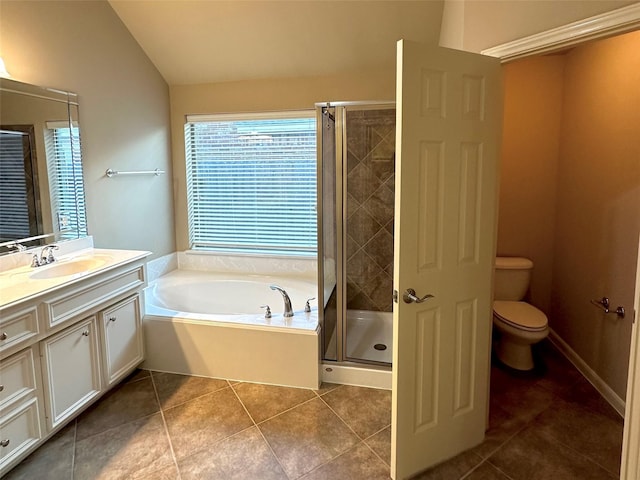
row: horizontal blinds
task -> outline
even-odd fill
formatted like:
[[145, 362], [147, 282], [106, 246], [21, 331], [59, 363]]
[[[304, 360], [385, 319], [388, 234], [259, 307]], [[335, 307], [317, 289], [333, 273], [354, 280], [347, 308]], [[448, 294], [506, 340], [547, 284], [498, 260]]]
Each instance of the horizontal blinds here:
[[25, 158], [24, 141], [28, 142], [28, 137], [25, 133], [2, 130], [0, 140], [0, 241], [6, 241], [24, 238], [31, 236], [27, 198], [27, 188], [25, 180]]
[[316, 254], [316, 135], [315, 118], [299, 117], [295, 118], [255, 118], [218, 121], [192, 121], [185, 125], [188, 207], [191, 249], [218, 249], [247, 252], [289, 254]]
[[87, 235], [85, 197], [83, 182], [79, 131], [77, 127], [70, 128], [66, 127], [46, 130], [45, 141], [47, 157], [49, 184], [52, 209], [54, 221], [62, 232], [61, 238], [74, 238], [78, 235]]

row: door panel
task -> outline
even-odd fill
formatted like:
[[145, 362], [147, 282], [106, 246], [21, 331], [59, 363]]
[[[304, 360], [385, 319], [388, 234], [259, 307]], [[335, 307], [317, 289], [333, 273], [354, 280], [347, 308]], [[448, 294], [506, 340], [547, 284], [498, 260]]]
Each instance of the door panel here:
[[[394, 309], [394, 340], [392, 422], [392, 476], [397, 479], [406, 478], [482, 442], [486, 424], [490, 350], [492, 277], [495, 248], [498, 152], [501, 114], [500, 65], [496, 59], [468, 53], [400, 41], [398, 47], [395, 259], [394, 286], [400, 299]], [[404, 303], [401, 295], [409, 288], [415, 289], [419, 298], [428, 293], [435, 296], [420, 303]]]

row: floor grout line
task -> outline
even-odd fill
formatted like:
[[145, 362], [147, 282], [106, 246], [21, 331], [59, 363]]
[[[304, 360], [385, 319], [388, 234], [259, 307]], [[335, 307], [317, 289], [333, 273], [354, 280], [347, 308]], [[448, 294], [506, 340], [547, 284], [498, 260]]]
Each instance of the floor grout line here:
[[280, 416], [312, 401], [317, 399], [321, 399], [321, 397], [312, 397], [294, 406], [288, 408], [270, 417], [260, 421], [260, 422], [256, 423], [256, 427], [257, 426], [264, 424], [264, 423]]
[[150, 374], [152, 385], [160, 413], [167, 438], [173, 462], [176, 468], [178, 475], [178, 480], [181, 480], [181, 474], [173, 446], [173, 444], [168, 428], [164, 413], [164, 410], [160, 401], [159, 396], [152, 371], [150, 371]]
[[271, 445], [258, 425], [253, 417], [250, 413], [238, 394], [235, 389], [233, 385], [230, 384], [231, 389], [238, 400], [249, 417], [253, 423], [253, 427], [256, 428], [278, 464], [281, 468], [287, 479], [292, 480], [277, 454], [276, 454]]
[[71, 466], [71, 480], [75, 479], [74, 478], [75, 466], [76, 451], [77, 439], [77, 430], [78, 422], [77, 418], [73, 420], [74, 424], [73, 441], [73, 448]]
[[[211, 377], [212, 380], [216, 380], [223, 381], [227, 383], [227, 385], [217, 389], [209, 391], [200, 395], [195, 396], [177, 404], [166, 407], [167, 411], [168, 410], [175, 407], [181, 406], [193, 400], [198, 399], [210, 394], [214, 393], [219, 392], [227, 388], [231, 388], [232, 386], [229, 380]], [[193, 377], [188, 375], [178, 374], [169, 374], [172, 375], [178, 375], [185, 376], [191, 378], [209, 378], [207, 377]], [[158, 401], [161, 409], [164, 409], [160, 403], [158, 395]], [[155, 372], [161, 374], [167, 374], [169, 373], [163, 372]], [[155, 387], [155, 379], [154, 381], [154, 389]], [[157, 395], [157, 388], [156, 393]]]

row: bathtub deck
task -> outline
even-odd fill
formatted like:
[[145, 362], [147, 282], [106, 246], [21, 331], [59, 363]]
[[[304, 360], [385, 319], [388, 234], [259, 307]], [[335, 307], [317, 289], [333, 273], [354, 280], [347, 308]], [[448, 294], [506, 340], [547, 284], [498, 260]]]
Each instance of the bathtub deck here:
[[158, 371], [208, 377], [224, 378], [234, 380], [314, 389], [319, 387], [319, 328], [307, 329], [262, 327], [254, 325], [229, 324], [148, 315], [144, 317], [145, 359], [142, 368]]

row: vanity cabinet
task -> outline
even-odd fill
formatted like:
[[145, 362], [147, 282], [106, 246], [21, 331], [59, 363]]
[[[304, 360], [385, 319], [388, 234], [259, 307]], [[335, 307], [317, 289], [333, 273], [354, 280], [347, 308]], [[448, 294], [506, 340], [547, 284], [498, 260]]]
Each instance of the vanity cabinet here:
[[[0, 477], [131, 372], [144, 360], [142, 329], [141, 291], [147, 285], [145, 258], [149, 252], [95, 250], [118, 261], [83, 277], [73, 277], [20, 299], [0, 305]], [[24, 289], [35, 288], [38, 284], [28, 283]]]
[[95, 317], [91, 317], [48, 338], [40, 343], [47, 410], [47, 426], [51, 430], [63, 423], [102, 392], [102, 386], [100, 367], [100, 355], [98, 341], [98, 331]]
[[99, 314], [103, 347], [103, 357], [104, 373], [106, 386], [111, 386], [119, 381], [144, 359], [141, 317], [140, 295], [136, 294]]

